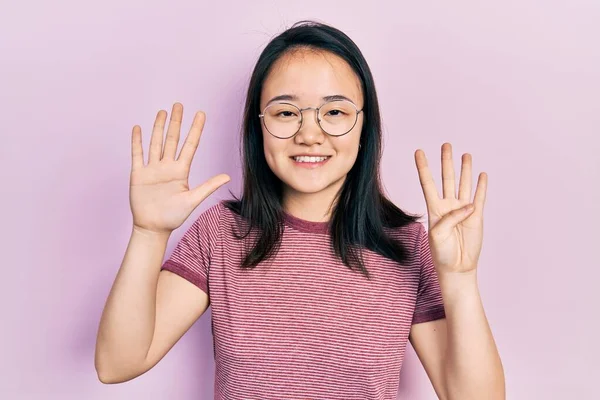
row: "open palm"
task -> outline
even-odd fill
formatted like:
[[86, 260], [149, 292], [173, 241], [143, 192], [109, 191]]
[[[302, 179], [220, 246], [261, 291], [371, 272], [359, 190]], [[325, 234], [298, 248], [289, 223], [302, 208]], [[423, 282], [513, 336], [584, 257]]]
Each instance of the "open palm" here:
[[441, 152], [442, 166], [442, 179], [443, 197], [439, 196], [434, 180], [428, 166], [427, 159], [423, 151], [419, 149], [415, 153], [415, 160], [426, 203], [429, 220], [429, 240], [432, 257], [438, 273], [460, 273], [472, 271], [476, 269], [482, 246], [483, 236], [483, 213], [487, 184], [487, 173], [480, 173], [474, 199], [471, 203], [472, 187], [471, 171], [472, 167], [472, 159], [470, 154], [464, 154], [462, 158], [461, 174], [457, 198], [451, 143], [443, 143]]
[[231, 178], [221, 173], [194, 189], [189, 189], [188, 180], [191, 163], [199, 143], [206, 116], [201, 112], [196, 113], [189, 133], [183, 145], [178, 158], [176, 158], [183, 112], [183, 106], [179, 103], [174, 103], [166, 137], [163, 144], [164, 129], [167, 115], [166, 111], [160, 109], [155, 121], [151, 138], [147, 165], [144, 165], [140, 126], [134, 126], [132, 136], [132, 166], [130, 180], [130, 203], [133, 216], [134, 228], [155, 233], [169, 233], [179, 227], [198, 205], [207, 197]]

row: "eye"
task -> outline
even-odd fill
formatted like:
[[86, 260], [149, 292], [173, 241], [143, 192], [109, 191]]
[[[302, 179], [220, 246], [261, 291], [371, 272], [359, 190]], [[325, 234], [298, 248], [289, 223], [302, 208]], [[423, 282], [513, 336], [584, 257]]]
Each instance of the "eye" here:
[[345, 114], [342, 110], [334, 109], [329, 111], [328, 111], [326, 115], [335, 116], [345, 115]]
[[294, 115], [296, 114], [291, 111], [282, 111], [276, 114], [279, 117], [291, 117], [296, 116]]

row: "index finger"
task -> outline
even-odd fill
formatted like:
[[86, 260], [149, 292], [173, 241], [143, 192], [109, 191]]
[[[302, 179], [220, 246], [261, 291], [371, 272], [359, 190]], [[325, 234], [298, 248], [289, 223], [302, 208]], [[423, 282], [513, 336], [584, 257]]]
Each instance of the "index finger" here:
[[424, 152], [420, 148], [415, 153], [415, 160], [421, 185], [426, 202], [428, 206], [440, 197], [439, 196], [432, 175], [428, 166], [428, 163]]
[[203, 112], [200, 111], [195, 114], [193, 122], [189, 132], [183, 145], [179, 156], [178, 160], [190, 165], [199, 144], [200, 139], [204, 125], [206, 116]]

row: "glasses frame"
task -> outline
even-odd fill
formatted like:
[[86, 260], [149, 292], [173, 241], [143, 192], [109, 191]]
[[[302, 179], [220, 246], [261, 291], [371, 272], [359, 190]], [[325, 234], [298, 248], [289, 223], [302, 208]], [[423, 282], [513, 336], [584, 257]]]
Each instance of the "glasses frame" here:
[[[347, 134], [354, 129], [358, 120], [358, 116], [364, 110], [358, 108], [354, 103], [348, 100], [341, 100], [330, 100], [325, 102], [318, 107], [312, 107], [300, 108], [295, 105], [291, 103], [285, 102], [275, 102], [267, 105], [259, 116], [266, 130], [273, 136], [279, 139], [289, 139], [295, 137], [303, 126], [304, 117], [303, 115], [303, 111], [314, 109], [316, 118], [320, 129], [328, 135], [334, 137], [339, 137], [343, 136]], [[321, 120], [319, 117], [319, 112], [321, 108], [330, 103], [335, 102], [341, 102], [341, 101], [349, 103], [355, 108], [356, 112], [355, 116], [355, 120], [352, 126], [349, 130], [342, 134], [336, 135], [331, 134], [324, 129], [321, 125]], [[269, 107], [281, 104], [289, 105], [297, 109], [300, 115], [300, 123], [297, 131], [293, 135], [286, 137], [281, 137], [276, 135], [269, 130], [264, 120], [265, 114]]]

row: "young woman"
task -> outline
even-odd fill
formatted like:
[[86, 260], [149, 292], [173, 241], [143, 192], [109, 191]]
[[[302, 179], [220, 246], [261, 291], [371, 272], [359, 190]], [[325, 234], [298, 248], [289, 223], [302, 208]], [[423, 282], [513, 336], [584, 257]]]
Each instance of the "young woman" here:
[[440, 399], [504, 399], [504, 371], [480, 300], [475, 272], [482, 243], [483, 215], [487, 177], [481, 173], [472, 203], [471, 155], [463, 155], [459, 190], [457, 196], [450, 143], [442, 146], [443, 197], [439, 197], [423, 151], [416, 150], [415, 159], [429, 214], [427, 232], [416, 216], [401, 211], [384, 195], [378, 174], [382, 145], [379, 109], [373, 78], [361, 51], [343, 32], [323, 24], [302, 21], [273, 39], [260, 55], [249, 84], [243, 124], [244, 189], [239, 199], [221, 202], [204, 211], [180, 240], [171, 256], [162, 264], [168, 239], [200, 203], [230, 178], [219, 174], [191, 191], [187, 183], [189, 170], [206, 117], [199, 111], [177, 158], [183, 105], [174, 104], [163, 144], [167, 112], [160, 110], [154, 124], [147, 165], [143, 161], [140, 126], [133, 128], [130, 199], [133, 216], [132, 237], [103, 312], [98, 335], [95, 363], [100, 381], [111, 384], [131, 379], [154, 367], [211, 304], [215, 365], [215, 399], [397, 399], [399, 375], [408, 339], [412, 343]]

